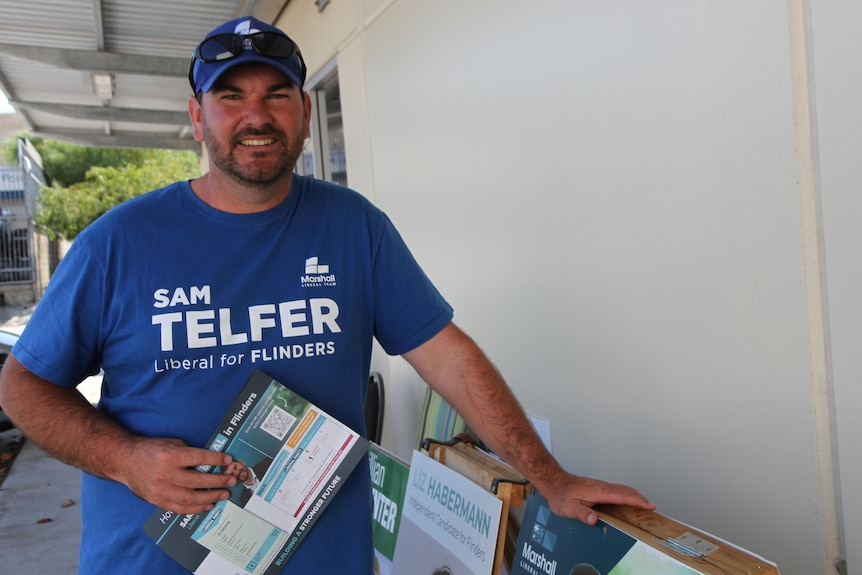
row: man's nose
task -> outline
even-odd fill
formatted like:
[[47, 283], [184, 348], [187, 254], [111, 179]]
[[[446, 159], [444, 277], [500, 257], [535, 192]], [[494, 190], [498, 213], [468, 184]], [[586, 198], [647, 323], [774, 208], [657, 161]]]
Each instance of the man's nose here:
[[258, 125], [269, 122], [273, 117], [266, 98], [254, 96], [247, 99], [244, 111], [246, 123], [250, 125]]

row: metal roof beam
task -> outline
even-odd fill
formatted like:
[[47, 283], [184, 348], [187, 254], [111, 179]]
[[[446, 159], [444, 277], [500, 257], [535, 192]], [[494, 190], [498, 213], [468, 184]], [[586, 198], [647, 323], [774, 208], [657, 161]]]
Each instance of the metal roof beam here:
[[250, 15], [269, 23], [274, 23], [285, 8], [289, 2], [284, 0], [239, 0], [233, 14], [234, 18]]
[[76, 119], [116, 122], [134, 122], [156, 124], [181, 125], [191, 125], [190, 119], [187, 110], [182, 112], [161, 110], [124, 108], [44, 103], [17, 101], [10, 101], [16, 108], [53, 114]]
[[97, 50], [102, 51], [104, 50], [104, 32], [102, 8], [102, 0], [93, 0], [93, 12], [96, 41], [96, 46]]
[[193, 139], [165, 136], [159, 136], [143, 133], [128, 133], [108, 135], [75, 131], [50, 129], [46, 127], [45, 131], [39, 130], [31, 132], [32, 136], [48, 139], [54, 139], [87, 146], [162, 149], [173, 149], [194, 151], [200, 153], [202, 145]]
[[[10, 102], [15, 99], [15, 94], [9, 82], [0, 69], [0, 88]], [[32, 118], [27, 113], [22, 110], [16, 110], [21, 118], [24, 122], [28, 130], [32, 128], [35, 124], [32, 122]]]
[[190, 58], [163, 57], [112, 53], [101, 51], [63, 49], [20, 45], [0, 42], [0, 53], [46, 64], [61, 68], [93, 72], [125, 73], [174, 77], [188, 77]]

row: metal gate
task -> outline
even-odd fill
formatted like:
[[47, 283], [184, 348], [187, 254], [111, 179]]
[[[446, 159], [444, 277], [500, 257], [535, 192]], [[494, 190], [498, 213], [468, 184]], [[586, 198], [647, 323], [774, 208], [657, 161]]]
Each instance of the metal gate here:
[[[34, 226], [32, 216], [39, 184], [32, 171], [16, 166], [0, 166], [0, 287], [6, 287], [12, 284], [34, 284], [37, 278], [34, 245]], [[12, 290], [17, 293], [21, 293], [22, 285], [16, 285]], [[33, 162], [25, 159], [26, 165], [33, 166]], [[1, 290], [4, 300], [8, 290]]]
[[33, 233], [31, 221], [28, 216], [8, 215], [4, 212], [0, 217], [0, 283], [4, 284], [15, 283], [25, 283], [33, 281], [35, 272], [33, 256], [34, 252], [32, 243]]

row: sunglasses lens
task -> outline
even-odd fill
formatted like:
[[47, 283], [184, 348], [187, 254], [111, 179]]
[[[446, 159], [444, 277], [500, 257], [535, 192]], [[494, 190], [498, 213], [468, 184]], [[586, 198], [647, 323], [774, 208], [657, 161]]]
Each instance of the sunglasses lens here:
[[255, 50], [260, 54], [265, 56], [277, 58], [289, 58], [293, 56], [295, 52], [295, 46], [291, 40], [284, 36], [279, 34], [268, 32], [261, 32], [250, 36]]
[[[207, 39], [200, 44], [196, 51], [196, 55], [205, 62], [212, 62], [232, 58], [238, 54], [236, 47], [235, 34], [219, 34]], [[241, 42], [238, 47], [241, 51]]]

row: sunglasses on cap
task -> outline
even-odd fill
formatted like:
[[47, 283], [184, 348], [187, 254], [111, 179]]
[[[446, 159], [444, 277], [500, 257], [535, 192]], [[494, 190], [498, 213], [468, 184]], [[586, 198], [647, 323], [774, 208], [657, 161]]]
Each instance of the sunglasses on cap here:
[[268, 58], [290, 60], [297, 56], [300, 67], [300, 74], [303, 85], [306, 77], [307, 69], [298, 46], [288, 37], [282, 33], [269, 31], [261, 31], [248, 34], [227, 33], [217, 34], [207, 38], [196, 47], [193, 52], [189, 74], [190, 83], [195, 87], [194, 74], [194, 67], [197, 59], [206, 64], [228, 60], [239, 56], [247, 49], [252, 49], [258, 54]]
[[299, 53], [299, 48], [292, 40], [285, 35], [268, 31], [259, 31], [247, 35], [226, 33], [218, 34], [206, 39], [196, 47], [193, 53], [194, 57], [206, 63], [216, 62], [233, 58], [241, 54], [243, 50], [249, 47], [255, 50], [260, 55], [273, 58], [289, 59]]

